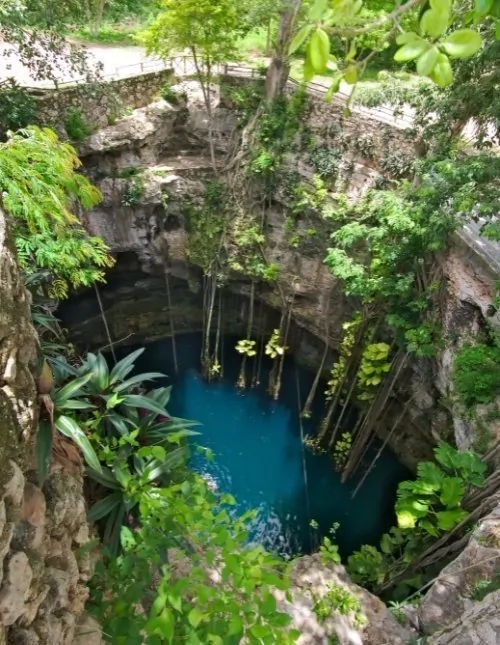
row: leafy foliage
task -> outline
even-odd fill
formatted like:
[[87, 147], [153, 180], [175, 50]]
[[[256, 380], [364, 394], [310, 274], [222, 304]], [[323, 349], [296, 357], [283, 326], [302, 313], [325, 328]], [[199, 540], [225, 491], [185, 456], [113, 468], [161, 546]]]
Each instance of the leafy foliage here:
[[68, 135], [71, 140], [77, 142], [84, 140], [91, 132], [91, 130], [84, 117], [81, 109], [74, 107], [70, 107], [66, 113], [65, 122], [65, 128]]
[[347, 616], [353, 613], [353, 621], [355, 626], [360, 626], [365, 622], [360, 601], [358, 598], [347, 589], [339, 585], [332, 583], [327, 583], [327, 590], [321, 598], [317, 599], [313, 607], [313, 610], [320, 622], [323, 622], [331, 616], [332, 612], [337, 612], [342, 615]]
[[36, 268], [48, 269], [52, 276], [52, 292], [58, 297], [66, 297], [69, 287], [89, 286], [95, 282], [103, 280], [105, 268], [114, 264], [106, 245], [101, 238], [88, 236], [72, 209], [78, 204], [85, 208], [90, 208], [100, 201], [100, 193], [86, 178], [76, 172], [80, 163], [73, 148], [67, 144], [61, 143], [52, 131], [33, 127], [9, 135], [8, 141], [0, 145], [0, 182], [2, 205], [13, 219], [14, 234], [21, 266], [28, 274]]
[[0, 135], [3, 139], [3, 134], [10, 130], [18, 130], [36, 122], [37, 114], [37, 105], [33, 97], [28, 94], [25, 89], [18, 85], [14, 79], [10, 78], [0, 82]]
[[[457, 24], [457, 17], [451, 0], [437, 0], [423, 9], [418, 17], [418, 31], [411, 30], [408, 22], [400, 22], [405, 15], [415, 10], [416, 2], [410, 2], [381, 10], [379, 15], [365, 8], [362, 1], [351, 0], [332, 6], [325, 0], [317, 0], [309, 9], [307, 23], [297, 33], [291, 43], [289, 51], [293, 53], [306, 44], [304, 75], [306, 81], [312, 80], [315, 74], [324, 74], [328, 71], [334, 72], [333, 81], [328, 93], [329, 97], [338, 90], [342, 80], [354, 85], [362, 75], [372, 57], [384, 50], [394, 38], [399, 47], [394, 55], [394, 61], [401, 63], [416, 61], [417, 74], [429, 78], [442, 88], [452, 83], [453, 75], [450, 59], [470, 58], [479, 51], [482, 45], [482, 39], [478, 31], [467, 26], [472, 20], [480, 22], [489, 14], [494, 14], [493, 3], [485, 10], [477, 5], [472, 13], [458, 12], [464, 24]], [[338, 60], [331, 52], [330, 34], [340, 35], [347, 43]], [[360, 42], [360, 36], [369, 36], [364, 42]]]
[[[272, 588], [287, 590], [288, 584], [287, 576], [279, 575], [280, 562], [260, 548], [246, 546], [249, 524], [253, 516], [252, 511], [237, 519], [231, 514], [232, 496], [210, 493], [202, 480], [193, 477], [167, 488], [153, 488], [137, 496], [140, 526], [133, 531], [123, 527], [121, 534], [123, 554], [105, 568], [101, 566], [93, 580], [92, 605], [110, 641], [133, 645], [145, 634], [148, 643], [173, 643], [178, 642], [211, 643], [239, 642], [244, 637], [252, 643], [267, 641], [284, 645], [295, 642], [299, 634], [287, 629], [292, 618], [278, 610]], [[154, 571], [155, 584], [151, 585], [151, 571]], [[136, 611], [139, 603], [145, 611]]]
[[452, 376], [453, 386], [463, 404], [468, 408], [478, 404], [490, 403], [500, 392], [500, 347], [479, 344], [477, 345], [466, 345], [456, 354]]

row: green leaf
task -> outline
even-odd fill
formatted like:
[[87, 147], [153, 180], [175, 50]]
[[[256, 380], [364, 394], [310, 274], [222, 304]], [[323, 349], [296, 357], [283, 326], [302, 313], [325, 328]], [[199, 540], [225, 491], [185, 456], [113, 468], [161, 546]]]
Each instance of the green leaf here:
[[436, 515], [437, 522], [440, 529], [444, 531], [450, 530], [453, 528], [469, 514], [462, 509], [454, 509], [438, 512]]
[[314, 25], [307, 25], [300, 29], [293, 39], [290, 45], [288, 54], [290, 55], [294, 54], [301, 46], [305, 41], [310, 34], [314, 27]]
[[90, 522], [95, 522], [110, 514], [123, 500], [122, 492], [114, 492], [95, 503], [89, 511], [88, 518]]
[[84, 456], [86, 462], [93, 470], [102, 471], [102, 468], [98, 458], [93, 448], [88, 439], [75, 420], [66, 416], [62, 415], [57, 418], [55, 425], [57, 430], [74, 441], [81, 450]]
[[103, 355], [99, 353], [96, 357], [93, 365], [92, 380], [97, 386], [100, 392], [105, 392], [109, 385], [109, 371], [108, 366], [106, 360]]
[[236, 636], [240, 637], [243, 635], [243, 631], [244, 627], [242, 619], [237, 615], [233, 615], [230, 621], [228, 628], [228, 636]]
[[203, 620], [203, 614], [199, 609], [195, 607], [189, 612], [188, 616], [188, 620], [190, 624], [193, 628], [197, 628], [202, 620]]
[[439, 536], [439, 532], [438, 530], [429, 520], [425, 519], [421, 519], [418, 523], [419, 527], [423, 529], [425, 531], [430, 535], [434, 537], [438, 537]]
[[310, 47], [308, 46], [304, 63], [303, 74], [304, 72], [304, 81], [307, 82], [311, 81], [315, 75], [315, 70], [312, 64], [310, 57]]
[[383, 534], [380, 543], [380, 547], [382, 552], [388, 555], [388, 554], [392, 553], [393, 547], [393, 542], [389, 534], [385, 533], [387, 534]]
[[493, 6], [494, 0], [475, 0], [474, 10], [477, 16], [483, 17], [489, 14]]
[[152, 399], [142, 395], [138, 395], [128, 394], [123, 396], [123, 404], [136, 408], [142, 408], [154, 412], [159, 415], [163, 416], [167, 415], [166, 411], [163, 407], [159, 405]]
[[424, 13], [420, 22], [421, 30], [433, 38], [437, 38], [445, 32], [449, 23], [449, 11], [438, 11], [430, 9]]
[[437, 61], [439, 55], [439, 51], [437, 47], [433, 46], [418, 58], [416, 66], [417, 72], [420, 76], [428, 76], [434, 67]]
[[443, 505], [450, 507], [454, 507], [459, 505], [463, 498], [465, 493], [465, 487], [461, 478], [457, 477], [447, 477], [442, 484], [442, 490], [440, 500]]
[[180, 612], [182, 611], [182, 600], [180, 596], [172, 593], [171, 593], [169, 594], [168, 595], [168, 600], [170, 604], [171, 604], [173, 608]]
[[436, 487], [436, 489], [440, 488], [443, 481], [445, 477], [445, 473], [433, 462], [420, 462], [417, 467], [418, 476], [425, 482], [430, 484]]
[[136, 350], [117, 363], [113, 368], [111, 372], [109, 382], [113, 384], [119, 381], [121, 381], [133, 370], [135, 361], [145, 350], [145, 348], [141, 348]]
[[82, 376], [78, 377], [61, 388], [55, 393], [54, 400], [54, 404], [56, 408], [62, 404], [76, 394], [81, 391], [85, 384], [89, 382], [93, 376], [92, 372], [88, 372]]
[[275, 596], [271, 593], [267, 593], [263, 601], [260, 605], [260, 609], [263, 615], [272, 613], [276, 611], [277, 604]]
[[334, 93], [335, 93], [339, 90], [341, 81], [344, 75], [339, 73], [335, 75], [331, 84], [325, 96], [326, 103], [330, 103], [332, 99]]
[[414, 32], [406, 32], [399, 34], [396, 39], [396, 43], [399, 45], [403, 45], [408, 44], [412, 42], [418, 41], [422, 41], [422, 38]]
[[328, 9], [328, 0], [316, 0], [309, 10], [308, 14], [308, 18], [311, 22], [315, 22], [319, 21]]
[[495, 36], [496, 40], [500, 40], [500, 20], [497, 20], [495, 24]]
[[344, 73], [344, 78], [347, 83], [352, 85], [356, 83], [358, 79], [358, 70], [356, 65], [350, 65], [346, 70]]
[[119, 490], [120, 486], [116, 479], [108, 468], [103, 468], [102, 471], [96, 471], [91, 469], [87, 469], [88, 476], [104, 486], [115, 490]]
[[48, 474], [52, 449], [53, 437], [52, 429], [50, 423], [46, 421], [41, 421], [38, 428], [37, 437], [37, 467], [38, 481], [40, 486], [43, 486]]
[[407, 510], [402, 510], [400, 511], [396, 511], [398, 526], [403, 529], [414, 528], [416, 525], [416, 517], [411, 511]]
[[397, 62], [405, 62], [416, 59], [424, 53], [429, 47], [429, 43], [422, 39], [418, 39], [404, 45], [395, 53], [394, 58]]
[[475, 31], [471, 29], [460, 29], [449, 35], [441, 44], [441, 46], [449, 56], [456, 58], [467, 58], [473, 56], [481, 48], [482, 42], [481, 36]]
[[86, 410], [95, 409], [96, 406], [92, 404], [87, 401], [83, 401], [76, 399], [69, 399], [64, 402], [57, 405], [57, 409], [62, 410]]
[[152, 379], [161, 378], [165, 378], [164, 374], [157, 372], [150, 372], [136, 375], [117, 385], [113, 388], [114, 392], [122, 392], [129, 389], [138, 383], [142, 383]]
[[434, 454], [438, 462], [443, 466], [449, 470], [454, 470], [456, 466], [456, 458], [457, 450], [450, 445], [446, 443], [442, 442], [434, 449]]
[[318, 27], [313, 33], [308, 47], [310, 55], [310, 59], [312, 66], [316, 73], [321, 73], [326, 69], [330, 50], [330, 41], [328, 36], [324, 30]]
[[136, 540], [134, 534], [129, 527], [122, 525], [120, 531], [120, 541], [121, 545], [124, 550], [129, 550], [133, 548], [136, 544]]

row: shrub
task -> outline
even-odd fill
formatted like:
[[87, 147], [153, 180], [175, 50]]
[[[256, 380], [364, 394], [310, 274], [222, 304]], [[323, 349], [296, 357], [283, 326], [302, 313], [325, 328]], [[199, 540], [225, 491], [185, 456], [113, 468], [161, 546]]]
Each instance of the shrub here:
[[9, 130], [18, 130], [36, 122], [37, 112], [37, 105], [34, 99], [21, 87], [12, 79], [8, 79], [0, 83], [0, 136]]
[[474, 405], [490, 403], [500, 392], [500, 347], [479, 344], [474, 346], [466, 345], [459, 351], [455, 359], [452, 380], [455, 390], [463, 404], [467, 407], [473, 407]]
[[75, 107], [70, 107], [67, 112], [64, 125], [67, 133], [71, 140], [76, 141], [81, 141], [87, 137], [90, 133], [90, 129], [80, 109]]

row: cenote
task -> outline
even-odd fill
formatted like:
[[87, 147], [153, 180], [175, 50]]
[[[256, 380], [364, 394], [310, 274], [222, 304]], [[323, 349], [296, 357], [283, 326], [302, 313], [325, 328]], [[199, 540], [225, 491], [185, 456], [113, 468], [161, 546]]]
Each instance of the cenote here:
[[[301, 434], [314, 434], [323, 410], [323, 395], [318, 395], [314, 403], [311, 419], [300, 422], [299, 413], [314, 376], [296, 364], [292, 357], [286, 357], [280, 398], [276, 402], [265, 392], [269, 367], [264, 359], [259, 385], [241, 391], [235, 386], [241, 362], [240, 355], [234, 350], [237, 338], [224, 338], [223, 377], [208, 383], [199, 374], [201, 334], [184, 334], [176, 337], [178, 368], [176, 375], [170, 338], [148, 344], [136, 367], [141, 371], [158, 371], [167, 375], [165, 382], [174, 386], [168, 409], [172, 415], [199, 420], [201, 434], [192, 442], [210, 449], [214, 459], [208, 459], [204, 452], [193, 449], [190, 466], [201, 474], [221, 491], [231, 493], [237, 500], [237, 510], [258, 509], [258, 518], [253, 529], [252, 540], [284, 556], [315, 551], [334, 522], [339, 524], [336, 539], [343, 558], [364, 544], [377, 544], [382, 533], [396, 522], [393, 513], [397, 483], [409, 476], [409, 472], [390, 451], [384, 451], [359, 492], [352, 499], [352, 493], [363, 474], [363, 463], [354, 478], [342, 485], [330, 456], [314, 454], [302, 444]], [[311, 520], [317, 521], [318, 529], [310, 527]], [[366, 454], [366, 467], [372, 455]]]

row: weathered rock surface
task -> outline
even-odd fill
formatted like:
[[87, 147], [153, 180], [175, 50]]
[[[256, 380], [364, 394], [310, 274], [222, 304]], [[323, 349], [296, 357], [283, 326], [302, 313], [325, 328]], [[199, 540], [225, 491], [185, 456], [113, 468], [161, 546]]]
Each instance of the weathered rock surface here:
[[[293, 567], [291, 592], [294, 600], [290, 603], [281, 598], [284, 608], [293, 618], [293, 627], [300, 631], [299, 645], [327, 645], [333, 641], [342, 645], [406, 645], [411, 636], [411, 632], [403, 628], [394, 618], [382, 601], [365, 590], [350, 581], [343, 567], [339, 565], [328, 567], [322, 564], [320, 555], [315, 555], [298, 558]], [[322, 599], [328, 590], [328, 585], [333, 585], [347, 591], [360, 602], [361, 611], [358, 617], [352, 611], [344, 615], [332, 605], [330, 616], [325, 621], [319, 621], [313, 609], [316, 600]]]
[[482, 520], [472, 534], [467, 546], [458, 557], [442, 570], [437, 580], [424, 596], [418, 614], [418, 620], [421, 631], [431, 636], [428, 645], [492, 645], [500, 643], [500, 594], [494, 586], [500, 579], [500, 505], [495, 510]]
[[[17, 265], [4, 215], [0, 210], [0, 464], [0, 616], [0, 645], [72, 645], [74, 636], [76, 618], [81, 614], [88, 591], [84, 583], [88, 579], [92, 566], [89, 560], [80, 564], [75, 557], [76, 550], [88, 541], [89, 535], [81, 479], [53, 469], [42, 491], [36, 484], [36, 473], [31, 469], [33, 444], [37, 425], [37, 395], [33, 375], [36, 352], [36, 336], [30, 321], [29, 300]], [[95, 624], [93, 629], [100, 632]]]

